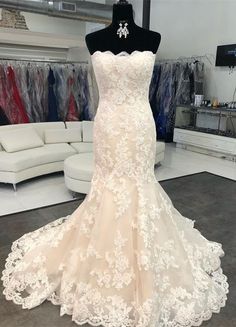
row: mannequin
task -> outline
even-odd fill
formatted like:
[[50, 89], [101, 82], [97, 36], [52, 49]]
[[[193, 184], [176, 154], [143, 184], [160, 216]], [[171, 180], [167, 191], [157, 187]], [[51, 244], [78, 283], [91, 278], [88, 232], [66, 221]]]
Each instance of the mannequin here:
[[[142, 51], [147, 50], [151, 51], [156, 54], [161, 40], [161, 35], [157, 32], [152, 31], [142, 28], [135, 24], [133, 17], [133, 9], [132, 5], [125, 0], [121, 0], [114, 4], [113, 6], [112, 23], [105, 28], [95, 32], [86, 35], [85, 40], [88, 49], [91, 55], [96, 51], [105, 51], [109, 50], [115, 54], [117, 54], [123, 51], [130, 53], [136, 50]], [[127, 27], [128, 33], [125, 38], [125, 33], [120, 37], [117, 30], [121, 27], [121, 32], [126, 25]], [[121, 23], [123, 25], [118, 25]]]

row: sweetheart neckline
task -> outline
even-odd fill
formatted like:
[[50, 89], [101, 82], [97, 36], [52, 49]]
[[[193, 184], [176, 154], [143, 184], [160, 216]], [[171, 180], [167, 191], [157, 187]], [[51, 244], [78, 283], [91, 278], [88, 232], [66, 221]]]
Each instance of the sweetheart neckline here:
[[[135, 50], [130, 53], [129, 53], [126, 51], [120, 51], [120, 52], [116, 54], [109, 50], [102, 51], [100, 50], [96, 50], [92, 55], [91, 53], [91, 57], [95, 55], [95, 54], [102, 53], [107, 53], [117, 57], [129, 57], [135, 54], [136, 53], [149, 53], [153, 55], [154, 56], [156, 56], [156, 53], [154, 53], [150, 50]], [[125, 55], [122, 55], [123, 54]]]

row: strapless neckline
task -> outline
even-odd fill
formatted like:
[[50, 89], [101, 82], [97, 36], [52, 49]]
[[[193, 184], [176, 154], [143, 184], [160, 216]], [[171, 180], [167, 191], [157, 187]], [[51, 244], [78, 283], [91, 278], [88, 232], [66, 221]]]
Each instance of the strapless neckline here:
[[150, 50], [135, 50], [130, 53], [129, 53], [126, 51], [122, 51], [116, 54], [109, 50], [102, 51], [100, 50], [96, 50], [92, 55], [91, 53], [91, 57], [95, 56], [97, 54], [109, 54], [113, 56], [120, 57], [129, 57], [134, 55], [135, 54], [146, 53], [153, 54], [151, 55], [156, 56], [156, 53], [154, 53]]

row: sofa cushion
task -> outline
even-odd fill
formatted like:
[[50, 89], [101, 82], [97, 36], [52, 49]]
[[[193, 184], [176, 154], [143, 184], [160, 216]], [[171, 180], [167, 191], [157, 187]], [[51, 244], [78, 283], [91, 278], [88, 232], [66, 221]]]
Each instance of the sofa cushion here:
[[51, 129], [45, 130], [45, 143], [56, 143], [75, 142], [79, 142], [82, 140], [80, 130], [74, 128], [72, 129]]
[[94, 122], [92, 121], [83, 121], [82, 124], [82, 134], [83, 142], [93, 142], [93, 126]]
[[77, 153], [69, 144], [65, 143], [57, 144], [47, 144], [41, 147], [32, 149], [23, 150], [18, 152], [8, 153], [4, 151], [0, 151], [0, 171], [8, 171], [17, 172], [29, 168], [37, 166], [48, 163], [63, 161], [68, 157]]
[[37, 133], [31, 126], [27, 128], [18, 129], [14, 130], [10, 130], [6, 131], [0, 135], [0, 141], [5, 151], [10, 152], [14, 152], [33, 148], [42, 147], [44, 144], [43, 140], [41, 139]]
[[30, 127], [34, 129], [42, 140], [44, 141], [44, 136], [45, 130], [49, 129], [53, 129], [64, 128], [65, 130], [65, 126], [64, 122], [58, 121], [60, 122], [45, 122], [22, 124], [13, 124], [0, 126], [0, 135], [5, 132], [8, 131], [16, 130], [24, 128], [24, 129]]
[[87, 181], [91, 181], [94, 169], [94, 157], [93, 153], [82, 153], [84, 154], [79, 154], [72, 156], [68, 158], [64, 161], [64, 171], [65, 175], [74, 179], [79, 180]]
[[79, 130], [81, 133], [82, 135], [82, 121], [66, 121], [65, 124], [67, 129], [74, 129], [74, 128]]
[[79, 153], [82, 153], [93, 152], [93, 143], [89, 142], [75, 142], [77, 143], [73, 143], [69, 144]]
[[52, 129], [65, 129], [65, 125], [64, 122], [60, 121], [56, 122], [47, 122], [31, 123], [31, 126], [35, 129], [38, 134], [42, 139], [44, 141], [45, 141], [44, 138], [45, 134], [45, 130]]

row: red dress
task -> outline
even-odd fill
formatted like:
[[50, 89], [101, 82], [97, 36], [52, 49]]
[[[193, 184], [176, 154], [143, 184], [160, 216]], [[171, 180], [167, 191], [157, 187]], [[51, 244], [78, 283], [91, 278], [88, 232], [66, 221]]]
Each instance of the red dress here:
[[6, 88], [6, 76], [3, 68], [0, 64], [0, 107], [2, 108], [4, 112], [8, 117], [9, 118], [6, 108], [7, 93]]
[[66, 121], [77, 121], [79, 120], [78, 113], [77, 105], [75, 99], [73, 92], [73, 88], [74, 84], [75, 81], [73, 77], [69, 77], [68, 81], [69, 91], [69, 96], [68, 111], [66, 117]]
[[7, 92], [6, 101], [6, 111], [9, 118], [12, 124], [26, 123], [30, 122], [26, 111], [19, 93], [19, 91], [16, 84], [15, 75], [14, 71], [11, 66], [7, 67], [6, 81], [7, 89], [6, 87]]

